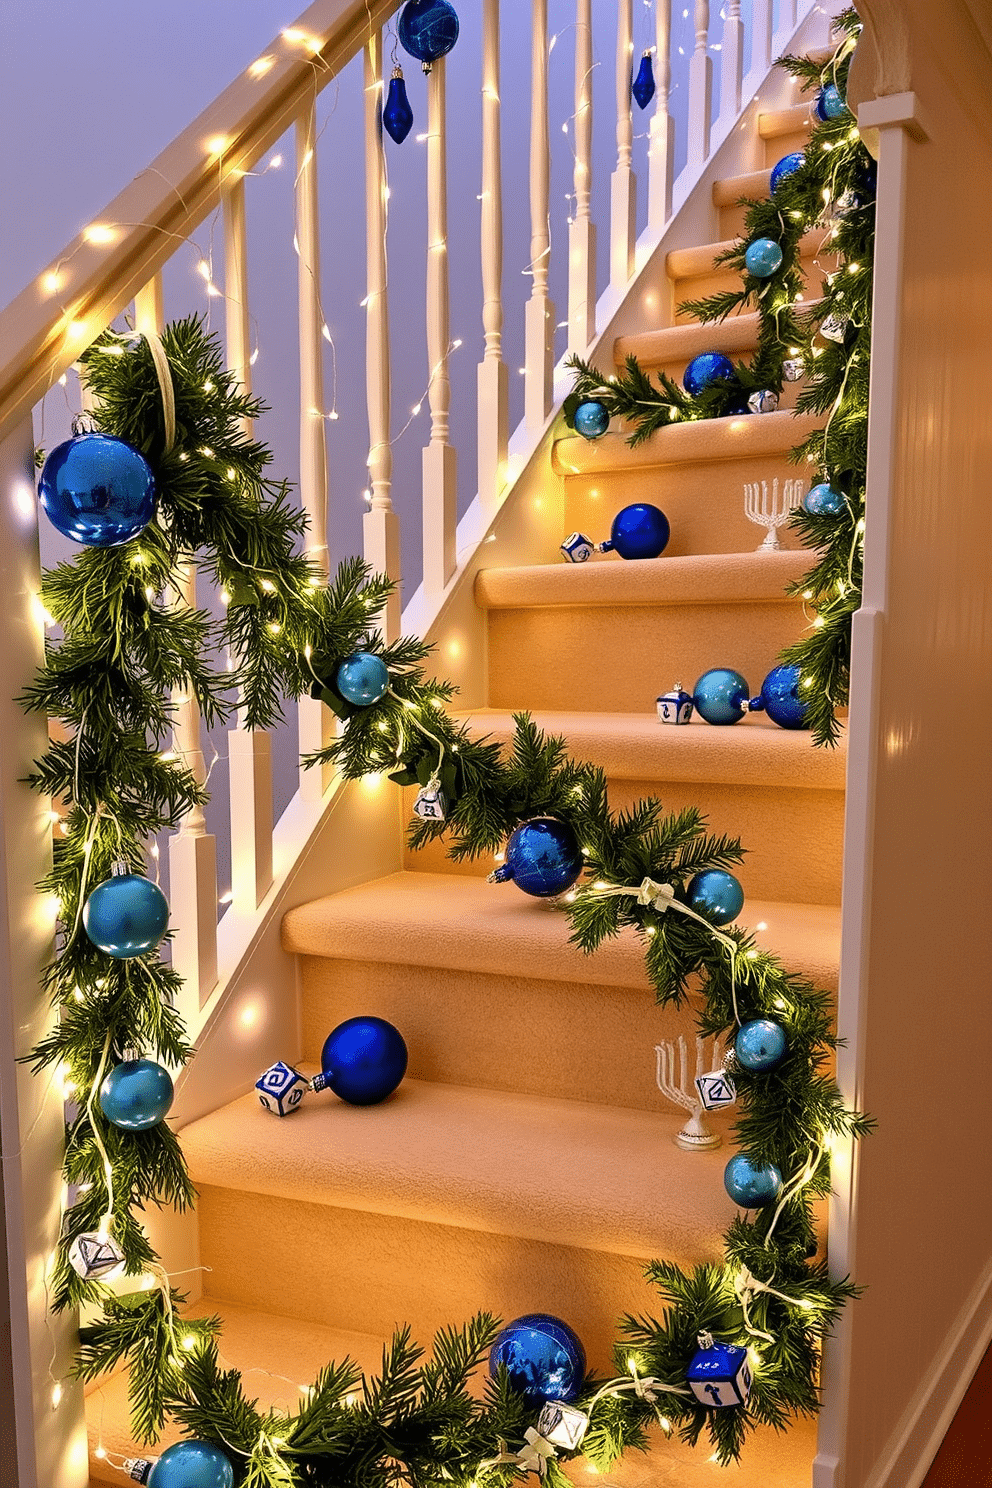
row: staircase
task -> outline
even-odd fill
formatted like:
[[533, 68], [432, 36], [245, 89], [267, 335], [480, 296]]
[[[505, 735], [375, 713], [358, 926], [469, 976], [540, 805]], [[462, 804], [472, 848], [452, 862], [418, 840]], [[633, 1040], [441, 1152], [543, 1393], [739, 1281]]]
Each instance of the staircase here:
[[[222, 1359], [244, 1371], [250, 1394], [287, 1409], [326, 1359], [347, 1353], [372, 1370], [394, 1325], [407, 1320], [424, 1343], [437, 1327], [487, 1308], [505, 1317], [541, 1309], [563, 1315], [583, 1336], [592, 1369], [609, 1372], [617, 1316], [656, 1308], [642, 1268], [654, 1256], [687, 1264], [719, 1257], [721, 1236], [733, 1213], [721, 1181], [732, 1138], [715, 1152], [684, 1153], [672, 1141], [683, 1119], [654, 1087], [654, 1044], [694, 1029], [693, 1009], [661, 1012], [653, 1002], [637, 941], [623, 936], [588, 958], [567, 945], [567, 925], [555, 907], [484, 881], [492, 862], [451, 865], [438, 845], [406, 857], [402, 871], [298, 906], [283, 919], [283, 946], [299, 959], [303, 1068], [316, 1070], [325, 1034], [344, 1018], [370, 1011], [396, 1022], [410, 1045], [410, 1073], [392, 1100], [365, 1110], [315, 1096], [285, 1122], [265, 1114], [251, 1092], [184, 1128], [183, 1143], [200, 1196], [198, 1214], [206, 1294], [191, 1311], [223, 1317]], [[606, 536], [613, 513], [633, 500], [652, 500], [668, 513], [674, 536], [659, 560], [628, 564], [611, 555], [577, 568], [558, 562], [480, 571], [473, 594], [486, 623], [489, 706], [467, 714], [472, 729], [508, 739], [512, 710], [531, 709], [543, 730], [564, 735], [572, 753], [604, 768], [615, 808], [652, 793], [670, 810], [697, 803], [714, 831], [739, 834], [750, 851], [742, 871], [748, 923], [790, 968], [833, 990], [837, 984], [845, 751], [814, 751], [806, 734], [785, 732], [755, 715], [733, 728], [662, 728], [654, 718], [654, 697], [720, 663], [741, 669], [754, 690], [804, 623], [802, 603], [783, 592], [810, 564], [806, 552], [755, 553], [762, 534], [743, 518], [742, 483], [795, 474], [786, 457], [810, 422], [783, 412], [669, 428], [632, 452], [618, 433], [594, 443], [559, 438], [545, 480], [564, 483], [564, 529]], [[756, 345], [757, 317], [745, 315], [718, 329], [681, 323], [617, 339], [614, 351], [679, 376], [690, 356], [709, 346], [744, 356]], [[809, 1483], [816, 1427], [801, 1422], [784, 1435], [760, 1434], [741, 1468], [724, 1472], [743, 1488], [796, 1488]], [[692, 1453], [657, 1432], [650, 1456], [626, 1460], [607, 1476], [618, 1487], [709, 1484], [718, 1472], [703, 1447]], [[106, 1454], [134, 1455], [120, 1375], [90, 1391], [91, 1482], [121, 1482]], [[660, 294], [694, 299], [730, 281], [712, 262], [721, 242], [670, 252]], [[768, 166], [804, 142], [808, 109], [802, 104], [757, 119]], [[768, 169], [715, 183], [720, 237], [731, 240], [742, 225], [737, 197], [768, 192]], [[811, 239], [806, 260], [813, 295], [822, 269]]]

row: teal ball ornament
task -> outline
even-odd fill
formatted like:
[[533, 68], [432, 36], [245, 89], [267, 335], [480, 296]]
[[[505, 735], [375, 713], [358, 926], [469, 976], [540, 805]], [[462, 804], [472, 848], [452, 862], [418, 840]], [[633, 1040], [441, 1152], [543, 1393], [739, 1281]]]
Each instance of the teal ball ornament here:
[[737, 919], [743, 908], [745, 898], [742, 886], [733, 874], [721, 869], [710, 869], [696, 874], [687, 885], [686, 898], [689, 906], [717, 926], [728, 924]]
[[846, 509], [846, 499], [843, 493], [828, 483], [821, 483], [811, 488], [803, 499], [803, 507], [811, 515], [831, 517], [838, 516]]
[[387, 668], [381, 657], [373, 653], [359, 652], [346, 657], [339, 665], [335, 680], [336, 689], [346, 701], [358, 707], [368, 707], [382, 699], [388, 689], [389, 677]]
[[754, 278], [768, 278], [778, 270], [783, 261], [783, 252], [781, 246], [770, 238], [759, 238], [750, 244], [745, 253], [745, 264], [748, 271]]
[[584, 1347], [578, 1336], [568, 1324], [553, 1314], [535, 1313], [518, 1317], [501, 1330], [494, 1341], [489, 1358], [489, 1373], [495, 1378], [501, 1365], [506, 1366], [512, 1386], [533, 1406], [537, 1407], [548, 1401], [571, 1402], [580, 1392], [585, 1378], [586, 1362]]
[[102, 951], [114, 958], [123, 960], [142, 955], [154, 949], [160, 942], [168, 925], [169, 909], [167, 900], [157, 885], [141, 875], [130, 873], [116, 873], [92, 890], [86, 901], [83, 912], [83, 925], [89, 939]]
[[696, 396], [706, 388], [719, 381], [731, 381], [734, 376], [733, 363], [724, 353], [711, 351], [702, 353], [693, 358], [687, 366], [683, 375], [683, 385], [689, 396]]
[[759, 697], [751, 700], [750, 707], [752, 711], [765, 711], [770, 719], [780, 727], [791, 730], [808, 728], [808, 706], [800, 696], [801, 670], [798, 666], [786, 664], [776, 667], [764, 678]]
[[167, 1448], [153, 1465], [148, 1482], [150, 1488], [233, 1488], [234, 1474], [231, 1462], [223, 1452], [211, 1443], [197, 1440], [186, 1440]]
[[155, 479], [145, 457], [125, 441], [103, 433], [80, 433], [55, 448], [45, 461], [38, 487], [41, 504], [56, 530], [79, 544], [102, 548], [124, 545], [139, 535], [151, 521], [155, 510]]
[[769, 1071], [779, 1065], [787, 1052], [787, 1039], [782, 1026], [770, 1019], [754, 1019], [743, 1024], [738, 1031], [735, 1042], [735, 1054], [738, 1062], [743, 1068], [757, 1072]]
[[132, 1131], [148, 1129], [159, 1124], [171, 1108], [174, 1097], [174, 1085], [169, 1072], [157, 1062], [146, 1059], [126, 1060], [112, 1069], [101, 1084], [99, 1095], [100, 1106], [107, 1119], [119, 1128]]
[[576, 410], [573, 419], [575, 429], [583, 438], [592, 441], [606, 433], [610, 420], [610, 415], [604, 404], [598, 400], [590, 399], [581, 403]]
[[744, 1154], [736, 1154], [726, 1165], [724, 1177], [725, 1189], [733, 1202], [746, 1209], [760, 1209], [773, 1202], [778, 1198], [782, 1188], [782, 1175], [774, 1163], [762, 1164], [754, 1162]]
[[459, 36], [459, 19], [453, 5], [447, 0], [409, 0], [400, 15], [397, 29], [400, 43], [407, 52], [422, 63], [425, 72], [430, 71], [431, 65], [452, 50]]
[[805, 164], [805, 156], [803, 152], [791, 152], [778, 161], [771, 171], [770, 180], [770, 189], [773, 196], [780, 182], [797, 172]]
[[693, 702], [697, 711], [706, 722], [716, 726], [734, 725], [740, 722], [748, 708], [750, 690], [746, 679], [736, 670], [729, 668], [713, 668], [702, 675], [697, 681], [693, 690]]
[[519, 825], [508, 839], [504, 863], [490, 875], [490, 881], [500, 883], [512, 880], [523, 892], [535, 897], [552, 897], [564, 892], [577, 880], [583, 869], [582, 853], [574, 831], [567, 823], [553, 818], [535, 818]]
[[382, 121], [383, 127], [396, 144], [401, 144], [409, 134], [414, 121], [414, 116], [408, 99], [402, 68], [397, 66], [393, 71], [390, 81], [387, 98], [382, 111]]
[[847, 105], [837, 86], [831, 83], [822, 88], [818, 95], [814, 109], [816, 116], [821, 123], [841, 118], [847, 111]]
[[405, 1075], [408, 1062], [408, 1048], [398, 1029], [386, 1020], [376, 1016], [358, 1016], [347, 1020], [337, 1026], [325, 1040], [321, 1055], [322, 1073], [311, 1083], [315, 1092], [329, 1087], [340, 1099], [350, 1104], [361, 1106], [379, 1104], [395, 1091]]
[[613, 520], [610, 538], [599, 545], [601, 552], [615, 551], [625, 560], [635, 560], [656, 558], [663, 552], [670, 538], [670, 527], [667, 517], [660, 509], [648, 503], [634, 503], [620, 511]]

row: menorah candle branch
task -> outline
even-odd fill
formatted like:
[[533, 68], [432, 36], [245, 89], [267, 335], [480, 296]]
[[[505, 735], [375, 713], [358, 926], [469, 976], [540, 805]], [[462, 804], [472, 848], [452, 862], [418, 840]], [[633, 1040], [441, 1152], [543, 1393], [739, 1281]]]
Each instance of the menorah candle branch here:
[[[656, 1076], [658, 1088], [667, 1099], [690, 1113], [688, 1120], [674, 1139], [677, 1145], [686, 1150], [702, 1150], [714, 1148], [721, 1144], [722, 1138], [708, 1127], [703, 1113], [704, 1109], [688, 1067], [688, 1050], [685, 1037], [680, 1036], [676, 1043], [669, 1040], [656, 1046]], [[706, 1051], [709, 1040], [696, 1036], [695, 1079], [720, 1066], [721, 1056], [719, 1036], [713, 1039], [711, 1052], [708, 1057]], [[678, 1072], [676, 1078], [676, 1049], [678, 1056]]]
[[758, 551], [778, 551], [782, 546], [778, 537], [778, 528], [784, 524], [801, 501], [804, 482], [799, 479], [790, 479], [783, 482], [780, 497], [780, 483], [777, 477], [773, 480], [770, 494], [768, 481], [744, 484], [744, 498], [745, 514], [749, 520], [768, 529], [765, 539], [759, 546]]

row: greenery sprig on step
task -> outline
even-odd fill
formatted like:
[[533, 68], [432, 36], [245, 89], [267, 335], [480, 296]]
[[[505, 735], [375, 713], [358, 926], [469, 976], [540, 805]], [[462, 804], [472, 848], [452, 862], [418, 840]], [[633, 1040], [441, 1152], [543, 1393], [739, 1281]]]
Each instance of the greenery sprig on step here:
[[[584, 1452], [605, 1469], [626, 1448], [642, 1448], [653, 1420], [693, 1441], [706, 1430], [722, 1462], [735, 1458], [753, 1427], [816, 1411], [817, 1347], [853, 1288], [817, 1263], [812, 1201], [827, 1190], [829, 1141], [862, 1135], [868, 1122], [845, 1108], [830, 1072], [829, 1000], [736, 930], [717, 941], [707, 925], [631, 897], [602, 898], [602, 887], [662, 883], [680, 900], [693, 873], [741, 860], [738, 840], [708, 835], [695, 808], [668, 817], [655, 799], [614, 814], [602, 771], [568, 757], [563, 740], [544, 737], [526, 716], [517, 717], [511, 749], [474, 738], [446, 710], [454, 689], [425, 671], [428, 648], [416, 638], [385, 646], [374, 624], [390, 587], [353, 559], [329, 583], [303, 551], [307, 526], [267, 471], [269, 451], [241, 431], [262, 405], [241, 395], [201, 323], [187, 319], [163, 336], [176, 392], [178, 437], [166, 452], [154, 368], [145, 342], [108, 334], [85, 355], [84, 375], [96, 397], [96, 423], [144, 451], [157, 478], [158, 516], [141, 537], [121, 549], [88, 550], [45, 576], [41, 598], [61, 632], [22, 703], [61, 721], [71, 742], [52, 742], [29, 782], [64, 807], [52, 873], [40, 888], [58, 897], [60, 950], [44, 977], [58, 1019], [32, 1059], [70, 1084], [76, 1105], [67, 1133], [65, 1177], [77, 1195], [64, 1220], [51, 1279], [54, 1306], [101, 1302], [102, 1318], [86, 1331], [75, 1372], [88, 1380], [127, 1360], [134, 1427], [141, 1440], [153, 1442], [169, 1417], [229, 1452], [240, 1485], [363, 1488], [398, 1482], [424, 1488], [510, 1481], [522, 1471], [513, 1459], [535, 1417], [501, 1374], [478, 1399], [468, 1381], [489, 1350], [497, 1323], [486, 1314], [436, 1337], [429, 1362], [400, 1328], [371, 1379], [347, 1359], [322, 1371], [295, 1414], [261, 1410], [220, 1358], [217, 1321], [180, 1319], [183, 1297], [170, 1284], [139, 1223], [148, 1204], [186, 1207], [194, 1197], [179, 1143], [166, 1125], [133, 1134], [109, 1125], [93, 1095], [100, 1073], [136, 1049], [177, 1066], [191, 1053], [174, 1003], [180, 979], [154, 952], [123, 962], [102, 955], [80, 928], [81, 904], [118, 858], [141, 872], [148, 838], [179, 823], [206, 795], [171, 747], [177, 702], [192, 695], [210, 722], [230, 716], [239, 689], [253, 727], [276, 721], [283, 698], [332, 691], [337, 664], [356, 648], [380, 652], [389, 670], [391, 689], [378, 704], [348, 716], [339, 737], [312, 761], [332, 761], [349, 780], [387, 769], [402, 780], [445, 775], [453, 798], [447, 822], [414, 822], [413, 846], [442, 835], [453, 858], [493, 853], [521, 820], [550, 813], [573, 824], [585, 853], [589, 879], [564, 905], [574, 942], [588, 952], [629, 926], [640, 936], [659, 1002], [701, 997], [701, 1029], [726, 1032], [740, 1017], [771, 1014], [787, 1028], [789, 1057], [767, 1076], [739, 1071], [741, 1147], [804, 1182], [781, 1208], [729, 1226], [724, 1264], [685, 1272], [661, 1260], [649, 1267], [664, 1313], [624, 1319], [616, 1357], [621, 1379], [605, 1389], [591, 1379], [581, 1395], [592, 1415]], [[751, 1342], [761, 1356], [749, 1408], [708, 1411], [685, 1392], [685, 1372], [703, 1327], [724, 1341]], [[135, 1290], [121, 1298], [77, 1276], [67, 1257], [74, 1238], [101, 1225], [107, 1211]], [[177, 607], [174, 596], [183, 568], [192, 562], [224, 589], [230, 601], [221, 619]], [[563, 1488], [565, 1475], [552, 1459], [547, 1481]]]
[[[747, 208], [744, 234], [715, 261], [740, 272], [741, 286], [678, 307], [703, 323], [719, 322], [746, 309], [759, 312], [759, 343], [751, 364], [736, 363], [734, 382], [718, 382], [692, 397], [662, 372], [653, 380], [630, 355], [621, 373], [608, 377], [576, 356], [569, 361], [576, 375], [569, 405], [594, 396], [631, 428], [628, 441], [633, 447], [673, 422], [724, 416], [756, 389], [782, 390], [784, 362], [801, 360], [808, 374], [795, 411], [826, 416], [826, 423], [793, 449], [789, 458], [809, 471], [812, 483], [827, 483], [845, 496], [840, 516], [813, 515], [798, 507], [790, 522], [805, 546], [818, 550], [816, 565], [789, 591], [804, 597], [810, 624], [806, 635], [782, 654], [782, 661], [799, 665], [815, 743], [834, 744], [840, 732], [835, 710], [848, 702], [851, 618], [861, 601], [873, 256], [875, 224], [874, 163], [861, 141], [852, 115], [845, 110], [841, 117], [814, 124], [802, 168], [780, 182], [772, 200], [742, 202]], [[811, 90], [833, 82], [846, 97], [847, 73], [861, 21], [851, 9], [836, 21], [845, 36], [828, 65], [790, 56], [780, 63]], [[802, 240], [811, 233], [819, 236], [817, 255], [834, 260], [823, 276], [821, 298], [807, 305], [801, 259]], [[778, 241], [784, 255], [780, 268], [769, 278], [756, 278], [746, 271], [746, 247], [760, 237]], [[824, 324], [841, 327], [839, 340], [822, 334]]]

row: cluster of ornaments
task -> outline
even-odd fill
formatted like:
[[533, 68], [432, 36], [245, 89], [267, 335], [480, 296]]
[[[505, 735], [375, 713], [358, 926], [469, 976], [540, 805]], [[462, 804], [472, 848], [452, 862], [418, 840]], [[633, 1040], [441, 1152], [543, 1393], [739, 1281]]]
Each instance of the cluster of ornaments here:
[[757, 696], [751, 697], [749, 684], [741, 673], [731, 668], [713, 668], [704, 673], [697, 681], [692, 695], [683, 690], [679, 682], [671, 692], [657, 697], [657, 713], [660, 722], [677, 726], [689, 723], [695, 711], [706, 722], [717, 727], [738, 724], [748, 712], [764, 712], [780, 727], [791, 730], [807, 727], [808, 706], [799, 696], [801, 678], [800, 669], [793, 665], [780, 665], [767, 674]]
[[660, 509], [650, 503], [635, 503], [622, 509], [613, 520], [609, 539], [596, 543], [580, 531], [570, 534], [561, 545], [560, 551], [566, 560], [573, 563], [585, 563], [594, 551], [606, 553], [614, 551], [622, 558], [628, 560], [652, 559], [660, 556], [667, 546], [670, 536], [670, 525], [666, 516]]
[[[683, 374], [683, 386], [690, 396], [697, 396], [706, 389], [719, 383], [733, 383], [735, 379], [734, 363], [721, 351], [708, 351], [699, 354], [690, 361]], [[779, 403], [778, 394], [771, 389], [757, 390], [745, 395], [742, 390], [739, 398], [733, 401], [727, 410], [727, 415], [754, 414], [764, 414], [776, 411]]]
[[255, 1084], [262, 1108], [280, 1117], [289, 1116], [298, 1109], [307, 1091], [319, 1092], [328, 1089], [348, 1104], [362, 1106], [381, 1103], [398, 1088], [407, 1070], [408, 1048], [398, 1028], [378, 1016], [366, 1015], [346, 1019], [328, 1035], [322, 1050], [320, 1074], [309, 1080], [289, 1064], [279, 1061], [264, 1072]]
[[[459, 36], [459, 19], [449, 0], [409, 0], [398, 18], [398, 39], [406, 52], [421, 62], [425, 73], [430, 73], [433, 63], [452, 50]], [[396, 144], [401, 144], [408, 137], [414, 122], [414, 115], [408, 97], [402, 67], [395, 65], [382, 111], [382, 126]]]

